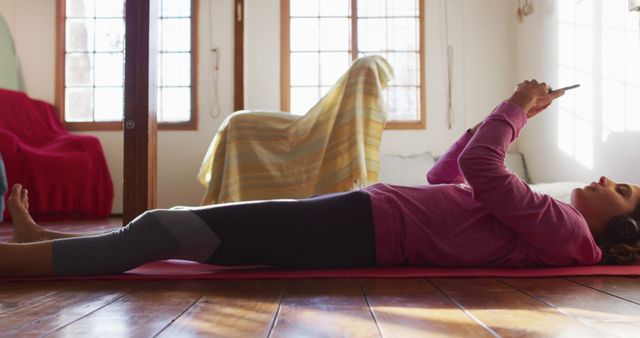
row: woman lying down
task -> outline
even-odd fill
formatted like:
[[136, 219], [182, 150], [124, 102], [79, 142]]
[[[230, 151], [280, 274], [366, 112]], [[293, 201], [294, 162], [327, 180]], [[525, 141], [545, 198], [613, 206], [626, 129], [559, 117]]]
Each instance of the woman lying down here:
[[98, 235], [82, 235], [54, 232], [37, 225], [29, 215], [27, 190], [17, 184], [13, 186], [8, 202], [14, 228], [12, 243], [0, 243], [0, 276], [55, 276], [112, 274], [124, 272], [147, 262], [168, 259], [180, 259], [225, 266], [250, 265], [269, 265], [282, 268], [336, 268], [409, 265], [415, 266], [486, 267], [558, 266], [603, 264], [634, 264], [640, 255], [640, 232], [638, 225], [640, 214], [640, 187], [613, 181], [604, 177], [586, 187], [573, 190], [570, 205], [532, 191], [529, 186], [507, 169], [504, 164], [505, 152], [528, 121], [565, 93], [561, 90], [549, 93], [547, 85], [534, 80], [521, 83], [511, 97], [502, 103], [483, 121], [465, 133], [427, 174], [430, 185], [411, 187], [375, 184], [362, 190], [324, 195], [298, 200], [272, 200], [234, 203], [192, 208], [177, 208], [145, 212], [123, 228]]

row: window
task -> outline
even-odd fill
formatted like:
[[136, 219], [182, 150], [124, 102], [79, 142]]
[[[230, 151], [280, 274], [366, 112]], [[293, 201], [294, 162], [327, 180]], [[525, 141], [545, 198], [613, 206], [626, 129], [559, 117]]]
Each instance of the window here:
[[628, 11], [627, 2], [623, 0], [615, 0], [606, 3], [590, 1], [577, 2], [573, 1], [558, 1], [557, 87], [577, 83], [581, 85], [579, 90], [569, 92], [559, 100], [558, 129], [558, 148], [588, 169], [594, 169], [594, 152], [606, 142], [611, 134], [640, 130], [640, 64], [640, 45], [637, 15]]
[[[124, 97], [124, 57], [125, 39], [124, 0], [58, 0], [57, 65], [56, 104], [67, 127], [78, 130], [117, 130], [122, 128]], [[160, 129], [196, 129], [196, 54], [197, 0], [160, 0], [158, 27], [158, 89], [157, 116]]]
[[424, 72], [424, 0], [283, 0], [281, 17], [282, 23], [282, 48], [281, 109], [296, 114], [304, 114], [321, 98], [346, 70], [352, 61], [361, 56], [377, 54], [386, 58], [394, 68], [396, 77], [385, 93], [389, 109], [386, 129], [419, 129], [425, 127]]

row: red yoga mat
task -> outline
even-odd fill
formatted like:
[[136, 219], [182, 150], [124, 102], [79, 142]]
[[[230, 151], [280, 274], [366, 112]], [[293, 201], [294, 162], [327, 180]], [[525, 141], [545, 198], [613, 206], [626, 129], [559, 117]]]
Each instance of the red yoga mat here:
[[281, 269], [250, 267], [236, 267], [230, 268], [177, 260], [169, 260], [150, 263], [146, 264], [122, 274], [99, 276], [41, 277], [31, 278], [0, 278], [0, 281], [72, 280], [217, 280], [240, 279], [294, 279], [317, 278], [409, 278], [432, 277], [514, 277], [518, 278], [598, 275], [603, 276], [640, 276], [640, 265], [628, 266], [608, 266], [602, 265], [586, 266], [539, 268], [451, 268], [429, 267], [382, 267], [339, 269]]

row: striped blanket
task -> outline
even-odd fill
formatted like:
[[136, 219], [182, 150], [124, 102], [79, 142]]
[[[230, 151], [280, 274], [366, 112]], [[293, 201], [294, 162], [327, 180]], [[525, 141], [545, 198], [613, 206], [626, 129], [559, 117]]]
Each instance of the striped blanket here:
[[344, 191], [365, 187], [377, 181], [379, 166], [379, 149], [387, 111], [383, 97], [383, 91], [394, 75], [391, 67], [385, 59], [379, 56], [367, 56], [354, 61], [350, 68], [315, 106], [302, 117], [282, 112], [237, 111], [225, 119], [214, 137], [201, 166], [198, 177], [207, 190], [202, 203], [209, 204], [282, 198], [304, 198], [320, 194]]

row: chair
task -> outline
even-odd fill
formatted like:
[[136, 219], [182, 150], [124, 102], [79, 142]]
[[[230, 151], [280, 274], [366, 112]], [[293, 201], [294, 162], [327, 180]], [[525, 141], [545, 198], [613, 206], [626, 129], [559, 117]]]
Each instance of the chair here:
[[[0, 89], [0, 152], [4, 158], [8, 184], [20, 183], [29, 190], [30, 212], [36, 220], [54, 220], [84, 218], [104, 218], [110, 216], [113, 199], [113, 185], [101, 145], [98, 139], [92, 136], [72, 134], [65, 129], [56, 114], [53, 106], [42, 101], [31, 99], [23, 93], [10, 90]], [[5, 211], [5, 217], [10, 216]]]
[[215, 135], [204, 159], [198, 177], [207, 190], [202, 203], [207, 204], [281, 198], [303, 198], [320, 194], [344, 191], [365, 187], [377, 180], [379, 165], [379, 149], [386, 116], [386, 108], [383, 98], [383, 91], [393, 76], [393, 70], [386, 60], [379, 56], [366, 56], [355, 61], [349, 69], [317, 104], [302, 117], [282, 112], [238, 111], [227, 117]]

